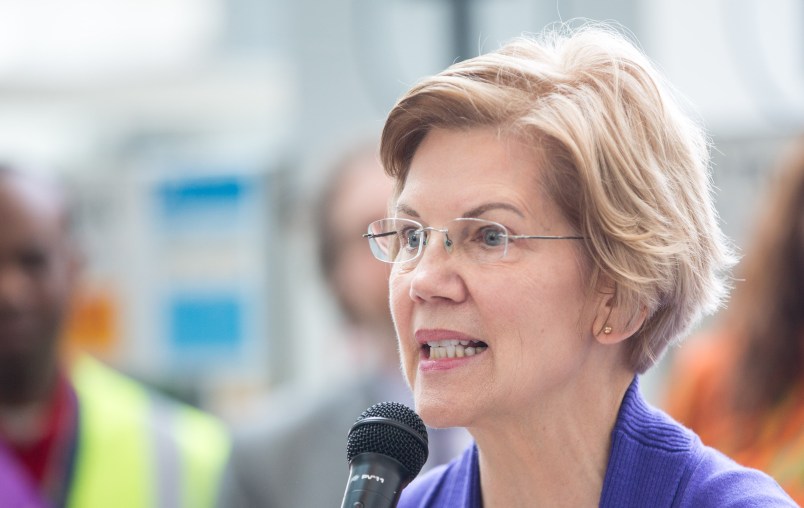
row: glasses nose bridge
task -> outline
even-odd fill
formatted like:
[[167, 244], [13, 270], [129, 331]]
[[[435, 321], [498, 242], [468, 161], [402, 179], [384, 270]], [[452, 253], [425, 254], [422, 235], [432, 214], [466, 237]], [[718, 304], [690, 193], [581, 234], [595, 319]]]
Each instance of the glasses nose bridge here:
[[452, 253], [454, 244], [452, 240], [449, 236], [449, 232], [448, 228], [441, 228], [431, 227], [422, 227], [420, 230], [423, 236], [422, 241], [422, 247], [420, 252], [420, 256], [423, 255], [424, 247], [428, 245], [428, 243], [430, 236], [430, 232], [438, 232], [444, 234], [444, 242], [443, 242], [445, 249], [448, 253]]

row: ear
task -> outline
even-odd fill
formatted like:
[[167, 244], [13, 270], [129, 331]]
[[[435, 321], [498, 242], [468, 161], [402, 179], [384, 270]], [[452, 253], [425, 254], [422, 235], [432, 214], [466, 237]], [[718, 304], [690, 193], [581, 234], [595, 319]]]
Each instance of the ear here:
[[593, 325], [592, 333], [598, 342], [602, 344], [611, 345], [619, 343], [634, 335], [643, 324], [647, 316], [647, 308], [643, 305], [635, 317], [630, 310], [619, 304], [617, 297], [617, 285], [607, 276], [604, 281], [599, 285], [597, 302], [596, 303], [597, 309]]

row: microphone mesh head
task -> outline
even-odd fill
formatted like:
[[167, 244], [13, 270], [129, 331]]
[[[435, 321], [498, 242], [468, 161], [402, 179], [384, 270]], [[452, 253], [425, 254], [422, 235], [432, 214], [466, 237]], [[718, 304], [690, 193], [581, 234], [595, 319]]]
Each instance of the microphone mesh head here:
[[[371, 452], [386, 455], [400, 462], [409, 471], [412, 479], [419, 473], [428, 456], [428, 438], [426, 428], [422, 420], [413, 410], [402, 404], [394, 402], [381, 402], [370, 407], [360, 415], [350, 430], [347, 445], [347, 458], [349, 462], [358, 455]], [[367, 418], [372, 418], [371, 421], [360, 423]]]

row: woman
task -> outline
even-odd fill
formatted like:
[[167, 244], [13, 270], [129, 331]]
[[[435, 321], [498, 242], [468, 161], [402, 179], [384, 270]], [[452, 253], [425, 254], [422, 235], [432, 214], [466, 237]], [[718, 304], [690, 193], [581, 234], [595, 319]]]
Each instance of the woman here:
[[738, 282], [727, 310], [716, 327], [681, 350], [676, 358], [669, 388], [668, 412], [697, 433], [705, 443], [718, 449], [743, 464], [763, 470], [775, 478], [799, 505], [804, 503], [804, 335], [804, 172], [804, 138], [799, 138], [787, 156], [762, 203], [752, 238], [738, 270]]
[[591, 27], [564, 35], [554, 33], [539, 40], [516, 40], [496, 52], [459, 63], [413, 87], [393, 108], [384, 127], [381, 152], [385, 169], [397, 182], [390, 217], [371, 224], [367, 236], [377, 258], [392, 263], [390, 298], [404, 370], [424, 422], [433, 427], [464, 426], [476, 443], [454, 462], [419, 479], [403, 492], [400, 506], [454, 507], [583, 506], [717, 506], [730, 505], [793, 506], [792, 501], [765, 474], [742, 468], [711, 449], [704, 448], [695, 436], [644, 402], [639, 393], [636, 375], [652, 366], [668, 344], [719, 303], [724, 291], [722, 275], [732, 257], [716, 224], [707, 171], [707, 147], [702, 132], [684, 116], [643, 54], [611, 30]]

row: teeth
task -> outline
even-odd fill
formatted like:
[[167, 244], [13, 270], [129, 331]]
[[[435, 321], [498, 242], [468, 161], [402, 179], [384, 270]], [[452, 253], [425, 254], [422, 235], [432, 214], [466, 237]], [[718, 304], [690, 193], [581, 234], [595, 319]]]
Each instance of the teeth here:
[[466, 340], [461, 340], [453, 339], [451, 340], [447, 340], [433, 341], [427, 342], [427, 345], [431, 347], [438, 347], [459, 346], [457, 345], [467, 346], [474, 341]]
[[459, 341], [447, 340], [442, 340], [438, 341], [432, 341], [427, 343], [431, 348], [434, 347], [446, 347], [452, 345], [457, 345]]
[[482, 352], [488, 347], [484, 346], [469, 346], [462, 343], [470, 344], [470, 341], [455, 341], [459, 344], [452, 344], [453, 341], [438, 341], [428, 343], [429, 347], [430, 359], [459, 358], [467, 356], [472, 356]]

